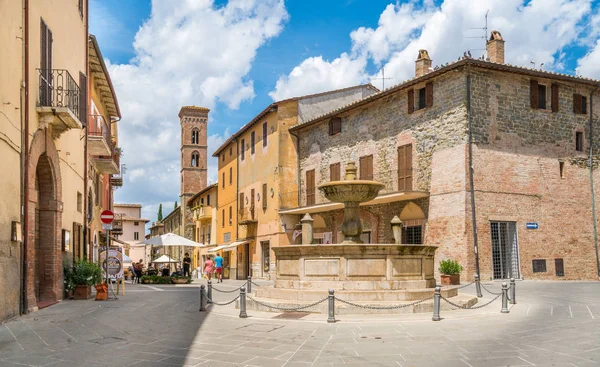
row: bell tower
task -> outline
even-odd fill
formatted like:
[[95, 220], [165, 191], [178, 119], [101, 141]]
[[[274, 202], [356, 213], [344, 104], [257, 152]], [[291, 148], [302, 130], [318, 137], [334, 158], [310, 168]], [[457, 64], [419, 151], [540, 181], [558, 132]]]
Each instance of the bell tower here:
[[191, 211], [187, 206], [187, 200], [207, 186], [207, 128], [209, 108], [193, 106], [185, 106], [180, 109], [179, 115], [181, 128], [181, 170], [180, 207], [182, 211], [182, 235], [189, 239], [193, 239], [194, 235], [194, 225]]

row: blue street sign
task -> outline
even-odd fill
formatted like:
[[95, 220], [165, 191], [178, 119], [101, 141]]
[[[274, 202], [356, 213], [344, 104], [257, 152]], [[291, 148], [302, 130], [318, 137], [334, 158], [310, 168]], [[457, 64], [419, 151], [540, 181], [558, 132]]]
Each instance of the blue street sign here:
[[538, 229], [538, 223], [536, 222], [527, 222], [526, 224], [526, 228], [529, 229]]

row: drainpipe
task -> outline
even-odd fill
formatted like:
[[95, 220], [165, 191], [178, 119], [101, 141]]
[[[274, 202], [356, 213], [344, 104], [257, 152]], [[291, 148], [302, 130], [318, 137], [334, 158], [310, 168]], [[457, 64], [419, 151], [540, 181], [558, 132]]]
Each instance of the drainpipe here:
[[598, 245], [597, 224], [595, 204], [594, 182], [593, 179], [593, 94], [597, 92], [600, 88], [599, 86], [595, 90], [590, 93], [590, 107], [589, 128], [590, 132], [589, 139], [590, 148], [589, 149], [590, 180], [590, 182], [593, 225], [594, 239], [595, 251], [597, 267], [597, 274], [600, 279], [600, 263]]
[[468, 147], [469, 181], [470, 188], [471, 210], [472, 219], [473, 241], [475, 260], [475, 264], [477, 276], [481, 279], [480, 274], [478, 247], [477, 226], [476, 219], [475, 196], [473, 173], [474, 173], [473, 164], [473, 155], [472, 148], [473, 142], [472, 133], [471, 110], [471, 77], [467, 70], [467, 108], [468, 130]]
[[23, 4], [24, 16], [24, 107], [24, 111], [22, 110], [24, 117], [24, 132], [22, 132], [23, 140], [22, 148], [23, 162], [23, 202], [22, 221], [23, 225], [22, 242], [22, 255], [23, 259], [22, 266], [22, 306], [21, 313], [24, 314], [28, 313], [27, 288], [27, 264], [28, 258], [26, 249], [30, 246], [28, 239], [28, 228], [29, 192], [28, 188], [29, 184], [29, 171], [28, 167], [29, 161], [29, 0], [24, 0]]

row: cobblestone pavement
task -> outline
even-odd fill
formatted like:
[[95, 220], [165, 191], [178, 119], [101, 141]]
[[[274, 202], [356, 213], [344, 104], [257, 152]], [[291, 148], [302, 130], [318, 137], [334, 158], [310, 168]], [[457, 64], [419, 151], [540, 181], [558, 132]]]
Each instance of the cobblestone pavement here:
[[[296, 313], [287, 315], [249, 311], [249, 319], [238, 319], [238, 311], [232, 306], [211, 306], [208, 312], [199, 312], [199, 284], [183, 286], [165, 286], [127, 285], [126, 295], [114, 301], [64, 301], [59, 304], [6, 323], [0, 326], [0, 366], [263, 366], [463, 366], [600, 366], [600, 282], [545, 282], [525, 281], [517, 283], [517, 303], [508, 314], [500, 314], [500, 301], [480, 310], [443, 311], [441, 322], [431, 322], [431, 314], [340, 316], [336, 324], [326, 324], [326, 315]], [[243, 284], [237, 280], [214, 285], [223, 290], [232, 290]], [[214, 293], [214, 299], [221, 302], [234, 298], [238, 293]], [[501, 283], [484, 283], [491, 291], [499, 292]], [[475, 294], [471, 285], [460, 292]], [[482, 301], [492, 299], [486, 293]]]

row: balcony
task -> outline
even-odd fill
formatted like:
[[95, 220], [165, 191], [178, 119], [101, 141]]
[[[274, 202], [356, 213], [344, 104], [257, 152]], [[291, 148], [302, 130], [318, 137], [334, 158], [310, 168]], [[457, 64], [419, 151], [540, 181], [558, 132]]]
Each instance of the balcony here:
[[123, 177], [120, 175], [110, 176], [110, 183], [112, 187], [117, 188], [122, 187], [123, 185]]
[[255, 207], [250, 207], [248, 208], [243, 208], [239, 209], [238, 214], [238, 223], [241, 225], [247, 225], [256, 224], [257, 222], [256, 212]]
[[39, 73], [39, 91], [37, 107], [37, 111], [40, 118], [41, 127], [52, 126], [53, 134], [57, 136], [71, 129], [82, 129], [84, 126], [80, 116], [86, 117], [85, 112], [87, 106], [84, 95], [75, 81], [66, 69], [38, 69]]
[[121, 214], [115, 213], [113, 222], [112, 223], [112, 229], [111, 231], [113, 235], [122, 235], [123, 233], [123, 223], [122, 219], [123, 215]]
[[88, 154], [92, 156], [101, 156], [110, 155], [113, 150], [113, 144], [111, 134], [110, 125], [106, 123], [106, 121], [102, 115], [89, 115], [88, 134]]
[[107, 174], [118, 174], [120, 171], [120, 152], [119, 148], [113, 148], [113, 155], [101, 155], [92, 157], [94, 164], [100, 173]]
[[199, 220], [199, 221], [211, 219], [212, 217], [212, 206], [203, 206], [196, 208], [194, 212], [194, 216], [195, 220]]

